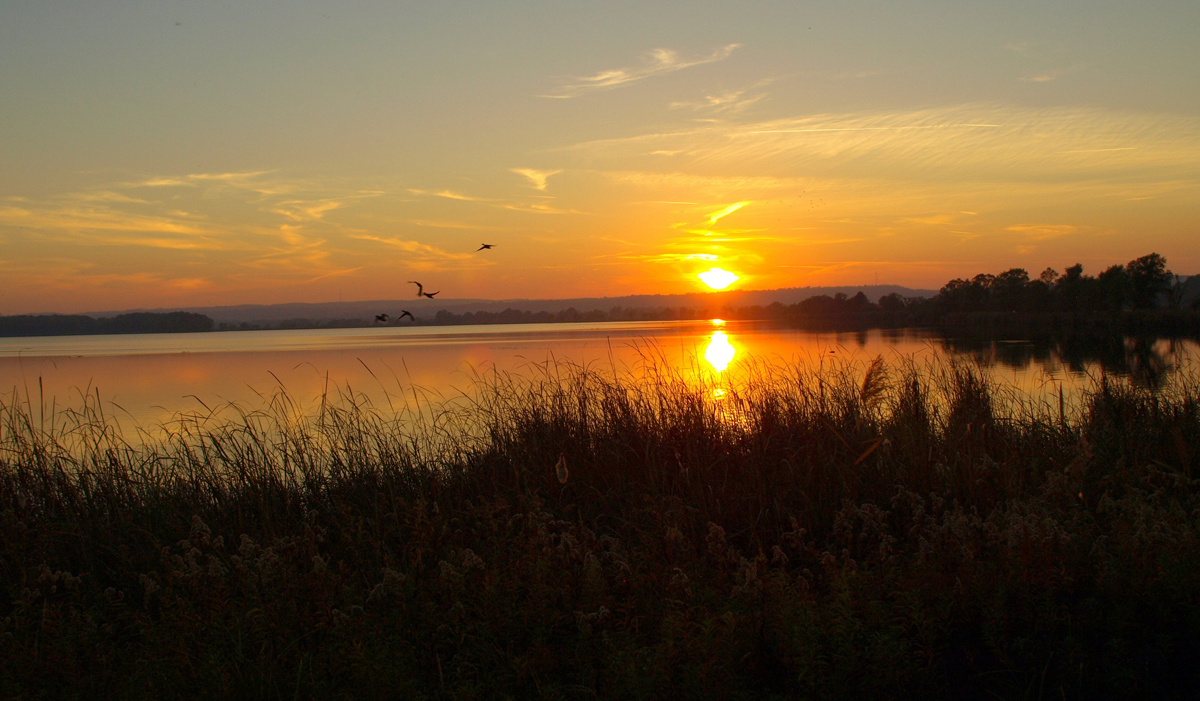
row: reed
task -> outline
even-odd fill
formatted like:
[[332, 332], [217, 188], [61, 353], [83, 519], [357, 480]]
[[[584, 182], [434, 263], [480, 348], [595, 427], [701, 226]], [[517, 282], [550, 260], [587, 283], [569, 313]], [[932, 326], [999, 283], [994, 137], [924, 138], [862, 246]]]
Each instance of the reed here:
[[1182, 372], [1156, 391], [1102, 376], [1074, 402], [1032, 402], [974, 365], [940, 360], [757, 365], [734, 385], [705, 381], [650, 358], [635, 375], [557, 361], [517, 374], [478, 374], [466, 396], [448, 402], [407, 389], [385, 410], [355, 391], [333, 391], [309, 408], [281, 391], [255, 410], [234, 406], [177, 417], [159, 430], [126, 434], [95, 393], [82, 393], [78, 407], [43, 413], [39, 398], [14, 394], [0, 405], [0, 696], [440, 697], [795, 698], [998, 696], [1002, 698], [1182, 696], [1195, 688], [1200, 647], [1200, 481], [1200, 380]]

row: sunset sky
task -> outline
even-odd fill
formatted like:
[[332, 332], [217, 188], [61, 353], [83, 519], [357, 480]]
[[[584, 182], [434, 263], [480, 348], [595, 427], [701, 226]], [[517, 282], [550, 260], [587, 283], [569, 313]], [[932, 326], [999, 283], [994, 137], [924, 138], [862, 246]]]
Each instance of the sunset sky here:
[[603, 2], [9, 2], [0, 3], [0, 314], [392, 298], [411, 295], [410, 279], [420, 279], [449, 298], [538, 298], [698, 291], [697, 273], [716, 266], [736, 273], [743, 289], [881, 282], [936, 288], [952, 277], [1025, 266], [1032, 274], [1081, 262], [1089, 272], [1156, 250], [1178, 274], [1200, 273], [1200, 2], [813, 2], [731, 3]]

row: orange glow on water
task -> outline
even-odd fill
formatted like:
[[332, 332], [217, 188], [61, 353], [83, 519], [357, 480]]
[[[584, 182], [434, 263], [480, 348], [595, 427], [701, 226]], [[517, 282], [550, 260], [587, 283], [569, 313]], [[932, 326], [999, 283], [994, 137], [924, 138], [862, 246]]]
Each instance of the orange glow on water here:
[[736, 355], [736, 348], [729, 342], [727, 334], [723, 331], [716, 331], [712, 335], [704, 353], [704, 357], [717, 372], [723, 372]]

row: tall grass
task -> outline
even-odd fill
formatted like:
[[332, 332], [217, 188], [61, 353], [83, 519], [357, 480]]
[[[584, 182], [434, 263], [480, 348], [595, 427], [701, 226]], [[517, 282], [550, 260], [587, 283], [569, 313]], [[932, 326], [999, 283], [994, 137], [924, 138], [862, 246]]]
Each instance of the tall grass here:
[[178, 417], [160, 432], [126, 439], [95, 396], [84, 394], [79, 407], [48, 417], [15, 395], [0, 408], [0, 696], [365, 697], [734, 698], [955, 697], [990, 693], [1002, 698], [1190, 696], [1200, 652], [1200, 481], [1200, 381], [1184, 372], [1156, 392], [1102, 377], [1075, 402], [1036, 402], [996, 383], [977, 366], [949, 361], [809, 365], [760, 365], [734, 386], [705, 382], [653, 362], [635, 377], [563, 363], [544, 364], [527, 373], [479, 375], [465, 400], [436, 406], [416, 395], [401, 411], [378, 409], [362, 395], [343, 391], [305, 408], [282, 392], [256, 411], [235, 408]]

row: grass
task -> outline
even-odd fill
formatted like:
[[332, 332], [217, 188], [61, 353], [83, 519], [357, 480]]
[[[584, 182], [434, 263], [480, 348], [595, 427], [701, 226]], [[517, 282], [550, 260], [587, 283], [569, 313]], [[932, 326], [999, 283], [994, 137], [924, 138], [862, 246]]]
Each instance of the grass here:
[[178, 417], [162, 434], [127, 441], [94, 396], [49, 417], [16, 395], [0, 406], [0, 690], [5, 698], [692, 698], [1048, 698], [1191, 697], [1200, 679], [1195, 662], [1200, 651], [1200, 382], [1183, 372], [1154, 392], [1118, 379], [1099, 378], [1077, 403], [1033, 404], [968, 363], [761, 366], [717, 401], [710, 386], [653, 367], [637, 378], [559, 363], [530, 374], [479, 377], [469, 400], [438, 409], [415, 399], [412, 410], [379, 411], [356, 393], [327, 398], [310, 412], [282, 393], [261, 410]]

